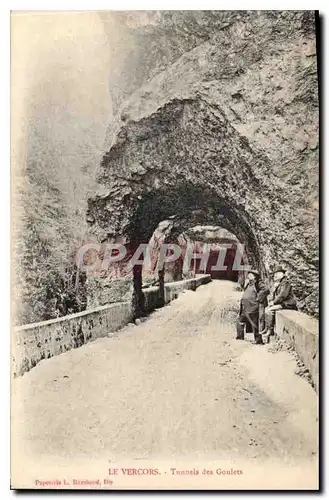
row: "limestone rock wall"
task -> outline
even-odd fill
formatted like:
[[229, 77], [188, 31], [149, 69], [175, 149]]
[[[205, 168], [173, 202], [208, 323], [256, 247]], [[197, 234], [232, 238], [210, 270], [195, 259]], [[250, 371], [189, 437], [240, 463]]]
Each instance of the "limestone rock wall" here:
[[[251, 261], [267, 276], [275, 261], [285, 265], [293, 282], [297, 296], [308, 313], [317, 314], [318, 260], [318, 113], [316, 52], [314, 16], [312, 12], [286, 11], [228, 12], [201, 13], [181, 12], [140, 18], [138, 13], [131, 13], [129, 25], [130, 46], [142, 53], [152, 33], [153, 55], [145, 56], [140, 67], [131, 62], [127, 51], [124, 65], [118, 74], [121, 90], [116, 92], [117, 114], [109, 125], [105, 150], [98, 174], [99, 190], [89, 200], [87, 219], [94, 234], [101, 239], [121, 236], [138, 241], [148, 241], [159, 222], [174, 215], [186, 224], [220, 225], [237, 236], [246, 246]], [[180, 29], [171, 27], [176, 14]], [[127, 74], [132, 77], [124, 83]]]

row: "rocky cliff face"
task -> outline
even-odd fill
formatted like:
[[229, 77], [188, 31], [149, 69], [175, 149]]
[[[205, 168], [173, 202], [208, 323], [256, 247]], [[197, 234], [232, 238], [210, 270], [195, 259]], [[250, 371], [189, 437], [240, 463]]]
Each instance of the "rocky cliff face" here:
[[[131, 46], [140, 53], [139, 67], [130, 63], [129, 52], [117, 80], [121, 90], [116, 90], [117, 113], [108, 130], [106, 148], [98, 174], [99, 191], [90, 199], [87, 218], [93, 231], [101, 240], [120, 236], [132, 241], [148, 242], [159, 222], [175, 215], [179, 232], [196, 224], [220, 226], [233, 233], [246, 246], [249, 259], [267, 275], [275, 261], [285, 265], [292, 279], [298, 298], [303, 301], [305, 310], [313, 314], [317, 312], [318, 262], [318, 120], [317, 75], [314, 16], [309, 12], [181, 12], [144, 14], [130, 13], [129, 23], [123, 16]], [[143, 49], [148, 46], [152, 37], [152, 55], [147, 49], [143, 60]]]

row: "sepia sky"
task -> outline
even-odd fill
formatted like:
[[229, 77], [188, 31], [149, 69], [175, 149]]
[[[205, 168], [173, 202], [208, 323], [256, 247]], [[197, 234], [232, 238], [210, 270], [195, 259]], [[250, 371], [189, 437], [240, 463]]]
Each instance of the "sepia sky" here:
[[111, 115], [111, 106], [109, 90], [110, 75], [108, 41], [103, 29], [103, 25], [98, 14], [94, 12], [78, 13], [53, 13], [13, 13], [11, 24], [11, 64], [12, 132], [13, 161], [17, 160], [22, 167], [26, 153], [26, 138], [32, 127], [39, 134], [44, 134], [48, 130], [47, 137], [60, 146], [63, 157], [76, 156], [81, 154], [84, 162], [90, 153], [101, 152], [107, 125]]

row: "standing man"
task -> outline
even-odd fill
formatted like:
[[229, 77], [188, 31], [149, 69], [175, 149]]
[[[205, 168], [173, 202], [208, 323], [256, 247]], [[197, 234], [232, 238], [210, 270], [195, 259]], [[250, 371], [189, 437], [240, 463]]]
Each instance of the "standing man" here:
[[250, 325], [254, 335], [254, 344], [263, 344], [262, 336], [259, 332], [259, 313], [260, 305], [262, 305], [264, 310], [267, 300], [268, 291], [260, 278], [260, 273], [256, 270], [250, 270], [247, 275], [247, 279], [243, 288], [243, 294], [240, 305], [240, 311], [237, 324], [237, 333], [236, 340], [244, 340], [245, 325]]
[[270, 336], [274, 335], [275, 318], [275, 314], [277, 310], [284, 309], [288, 309], [297, 310], [297, 302], [293, 293], [292, 287], [288, 280], [286, 276], [286, 270], [282, 266], [278, 265], [274, 267], [273, 275], [273, 279], [274, 283], [273, 288], [271, 294], [271, 299], [269, 302], [269, 306], [267, 310], [269, 314], [267, 329], [267, 333], [263, 337], [264, 340], [269, 341]]

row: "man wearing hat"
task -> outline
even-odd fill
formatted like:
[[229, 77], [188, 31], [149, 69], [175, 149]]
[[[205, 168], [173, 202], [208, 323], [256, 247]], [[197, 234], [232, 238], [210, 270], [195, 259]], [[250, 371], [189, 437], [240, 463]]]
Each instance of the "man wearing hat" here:
[[281, 265], [276, 265], [273, 271], [273, 279], [274, 283], [273, 288], [271, 294], [273, 299], [269, 301], [269, 306], [267, 310], [269, 313], [269, 318], [267, 328], [267, 333], [263, 335], [263, 339], [269, 341], [269, 336], [274, 335], [275, 317], [275, 311], [282, 309], [290, 309], [297, 310], [297, 303], [295, 297], [293, 293], [292, 287], [288, 280], [286, 276], [286, 271]]
[[240, 305], [240, 310], [237, 325], [237, 333], [236, 340], [244, 340], [245, 327], [250, 325], [254, 334], [254, 344], [263, 344], [262, 335], [259, 334], [259, 309], [261, 304], [264, 305], [267, 301], [267, 296], [269, 292], [263, 283], [260, 279], [260, 273], [256, 270], [253, 269], [248, 271], [247, 278], [243, 288], [244, 288], [243, 294]]

